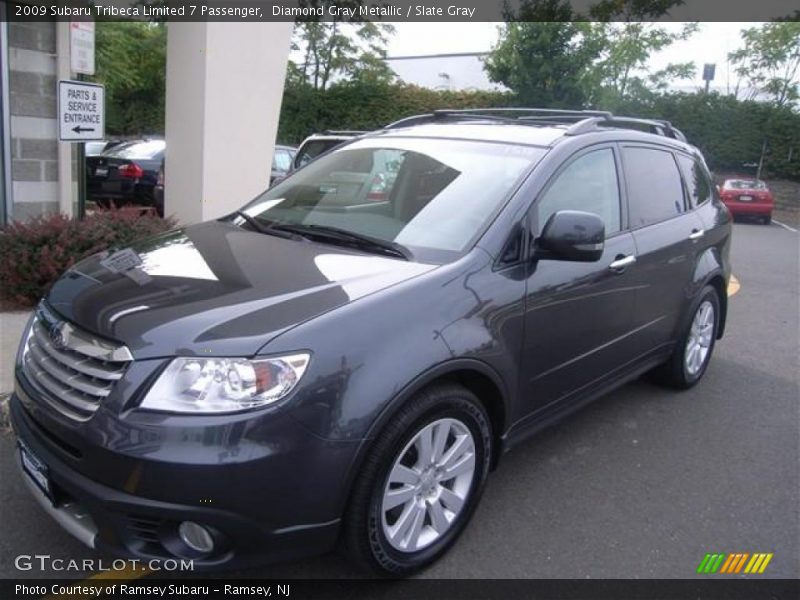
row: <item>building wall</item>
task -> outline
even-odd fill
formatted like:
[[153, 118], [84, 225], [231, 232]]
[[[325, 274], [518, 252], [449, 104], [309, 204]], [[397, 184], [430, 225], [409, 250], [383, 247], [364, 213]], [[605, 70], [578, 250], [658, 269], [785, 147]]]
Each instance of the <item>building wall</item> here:
[[8, 22], [8, 46], [9, 84], [8, 97], [10, 117], [12, 195], [13, 200], [11, 219], [24, 220], [34, 216], [58, 211], [58, 194], [56, 66], [56, 24], [51, 22], [31, 23]]

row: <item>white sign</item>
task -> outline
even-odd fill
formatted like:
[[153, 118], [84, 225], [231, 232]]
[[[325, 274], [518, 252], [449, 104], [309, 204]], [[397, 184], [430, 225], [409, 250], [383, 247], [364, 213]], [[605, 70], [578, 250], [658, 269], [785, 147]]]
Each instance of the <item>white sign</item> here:
[[70, 24], [70, 55], [71, 71], [78, 73], [92, 75], [95, 73], [95, 23], [92, 21], [72, 21]]
[[100, 140], [104, 138], [105, 115], [104, 98], [104, 89], [102, 85], [77, 81], [59, 80], [58, 85], [58, 101], [59, 141], [83, 141]]

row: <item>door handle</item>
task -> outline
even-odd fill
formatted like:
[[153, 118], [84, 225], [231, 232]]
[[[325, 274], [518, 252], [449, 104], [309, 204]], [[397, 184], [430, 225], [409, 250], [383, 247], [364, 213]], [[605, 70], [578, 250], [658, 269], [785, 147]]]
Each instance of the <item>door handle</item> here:
[[688, 237], [689, 240], [697, 240], [701, 238], [705, 235], [705, 231], [702, 229], [694, 229]]
[[609, 269], [617, 271], [621, 271], [628, 267], [636, 262], [636, 257], [632, 255], [627, 256], [619, 256], [609, 265]]

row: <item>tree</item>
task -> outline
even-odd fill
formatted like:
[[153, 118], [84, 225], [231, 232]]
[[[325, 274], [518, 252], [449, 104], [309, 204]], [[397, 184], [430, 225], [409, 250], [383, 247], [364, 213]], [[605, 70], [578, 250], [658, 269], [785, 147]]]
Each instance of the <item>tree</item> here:
[[107, 129], [112, 134], [162, 133], [164, 128], [164, 115], [166, 75], [166, 27], [163, 23], [98, 21], [96, 27], [96, 49], [97, 69], [95, 80], [106, 85]]
[[[485, 61], [485, 69], [491, 81], [502, 84], [511, 90], [523, 105], [542, 107], [562, 107], [581, 108], [585, 99], [583, 80], [597, 54], [597, 49], [585, 35], [591, 25], [587, 23], [566, 21], [553, 22], [508, 22], [503, 26], [499, 40]], [[550, 9], [558, 9], [557, 3], [548, 3]], [[561, 5], [562, 12], [570, 7]], [[539, 10], [543, 3], [536, 3]]]
[[687, 39], [699, 29], [697, 23], [687, 23], [677, 31], [670, 31], [666, 28], [648, 22], [628, 22], [624, 23], [598, 23], [593, 25], [589, 34], [594, 40], [594, 45], [602, 48], [599, 58], [587, 78], [587, 96], [591, 103], [613, 108], [626, 99], [646, 95], [654, 90], [664, 90], [670, 81], [692, 77], [695, 69], [694, 63], [669, 64], [665, 69], [652, 73], [647, 70], [651, 56], [678, 41]]
[[297, 23], [292, 43], [292, 50], [303, 55], [303, 62], [292, 71], [302, 81], [310, 83], [316, 90], [325, 90], [335, 76], [345, 76], [349, 78], [391, 80], [395, 75], [385, 63], [385, 47], [389, 37], [395, 31], [392, 25], [367, 22], [350, 24], [335, 20], [330, 22], [313, 21]]
[[766, 23], [760, 27], [748, 28], [742, 32], [744, 47], [729, 54], [729, 59], [735, 67], [735, 71], [747, 84], [767, 95], [776, 106], [793, 106], [800, 97], [800, 21]]

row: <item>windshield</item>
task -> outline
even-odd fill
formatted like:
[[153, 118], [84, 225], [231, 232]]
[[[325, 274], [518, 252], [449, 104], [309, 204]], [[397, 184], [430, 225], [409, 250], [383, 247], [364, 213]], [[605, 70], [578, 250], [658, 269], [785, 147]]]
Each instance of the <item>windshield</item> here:
[[459, 254], [466, 250], [498, 212], [523, 174], [544, 155], [544, 150], [539, 148], [466, 141], [431, 139], [393, 139], [369, 138], [340, 148], [312, 163], [261, 195], [242, 210], [250, 216], [269, 223], [331, 227], [401, 245], [410, 250], [416, 258], [439, 260]]

